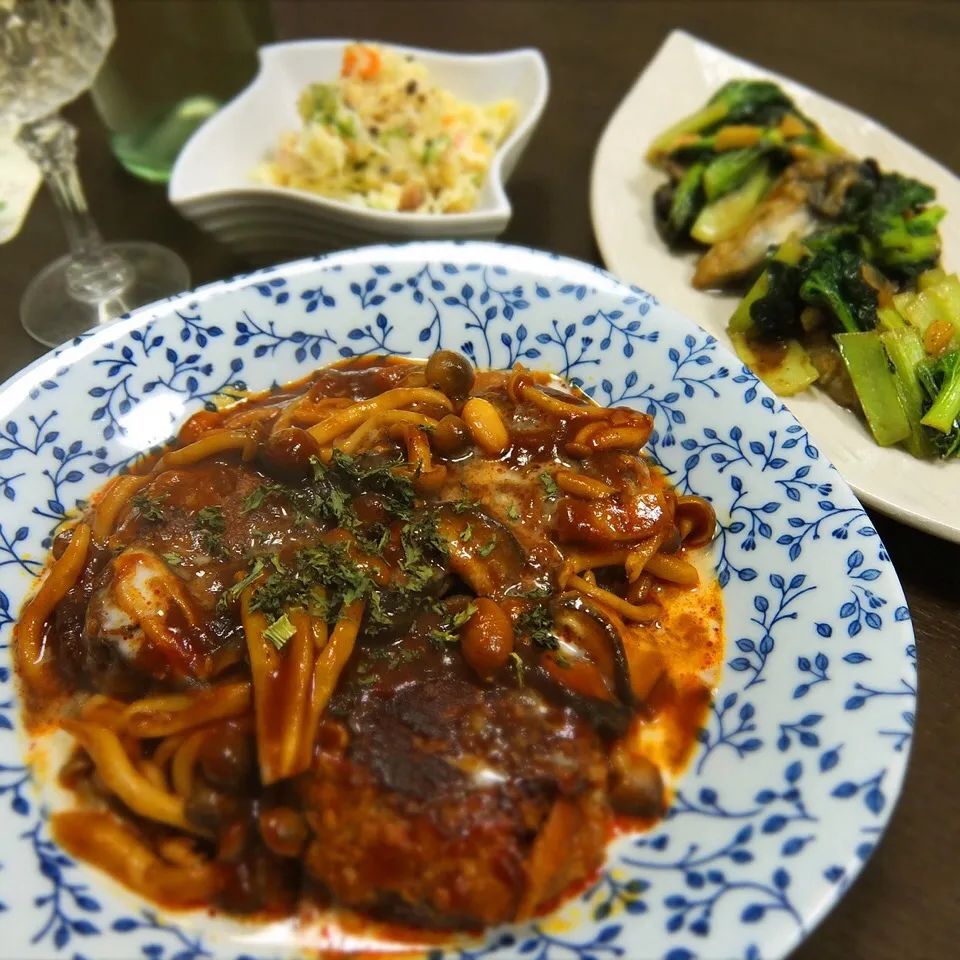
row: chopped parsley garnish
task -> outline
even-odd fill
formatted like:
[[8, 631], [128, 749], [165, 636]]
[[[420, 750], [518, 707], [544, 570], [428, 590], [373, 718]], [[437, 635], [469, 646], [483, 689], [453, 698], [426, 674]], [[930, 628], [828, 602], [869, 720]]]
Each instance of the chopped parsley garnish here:
[[365, 467], [361, 457], [354, 457], [334, 448], [330, 464], [325, 466], [318, 460], [313, 460], [315, 480], [318, 473], [318, 466], [329, 480], [339, 486], [355, 486], [358, 493], [377, 493], [386, 500], [386, 507], [389, 513], [401, 519], [411, 519], [415, 495], [411, 478], [396, 471], [396, 467], [406, 465], [399, 461], [390, 461]]
[[285, 613], [277, 619], [264, 630], [264, 638], [270, 642], [279, 650], [296, 634], [296, 628]]
[[381, 660], [385, 661], [387, 669], [394, 669], [399, 666], [413, 662], [423, 656], [423, 649], [401, 645], [369, 649], [366, 655], [372, 660]]
[[472, 539], [473, 533], [473, 524], [468, 522], [459, 537], [460, 542], [468, 543]]
[[195, 520], [195, 524], [198, 529], [205, 529], [212, 532], [221, 533], [225, 531], [225, 521], [220, 506], [206, 506], [198, 512]]
[[136, 508], [141, 518], [152, 523], [157, 523], [162, 521], [165, 517], [165, 513], [162, 505], [168, 495], [164, 493], [154, 497], [152, 497], [144, 493], [138, 493], [132, 498], [131, 503], [134, 508]]
[[277, 619], [294, 606], [302, 606], [315, 615], [328, 620], [336, 620], [343, 606], [360, 599], [367, 599], [372, 622], [380, 624], [385, 623], [385, 616], [381, 607], [381, 598], [384, 593], [368, 575], [350, 561], [345, 544], [322, 544], [297, 551], [289, 567], [282, 566], [269, 575], [255, 590], [251, 599], [251, 609], [262, 611], [266, 616]]
[[[366, 615], [372, 629], [390, 624], [395, 611], [411, 609], [427, 603], [429, 589], [442, 574], [447, 555], [446, 542], [438, 535], [436, 515], [425, 514], [417, 519], [406, 523], [401, 530], [402, 558], [399, 565], [406, 578], [405, 582], [394, 581], [389, 587], [381, 587], [353, 561], [346, 543], [322, 543], [298, 550], [283, 566], [273, 557], [275, 569], [257, 587], [251, 599], [251, 609], [260, 611], [270, 618], [277, 619], [294, 606], [300, 606], [332, 623], [339, 618], [343, 607], [357, 600], [366, 600]], [[260, 558], [248, 576], [225, 593], [227, 603], [268, 568]], [[384, 530], [379, 542], [385, 546], [389, 538], [389, 530]]]
[[486, 558], [493, 552], [497, 545], [497, 540], [494, 535], [486, 544], [478, 548], [478, 553], [481, 557]]
[[428, 636], [431, 643], [439, 649], [443, 649], [445, 645], [459, 642], [459, 633], [461, 629], [473, 615], [477, 609], [475, 604], [469, 603], [463, 610], [450, 617], [446, 617], [439, 627], [432, 629]]
[[469, 511], [477, 509], [480, 505], [480, 501], [470, 499], [466, 497], [463, 497], [459, 500], [451, 503], [452, 508], [456, 514], [460, 514]]
[[539, 479], [544, 488], [547, 499], [552, 500], [557, 499], [559, 492], [557, 485], [552, 475], [546, 472], [539, 474]]
[[514, 521], [518, 521], [522, 518], [519, 509], [515, 504], [511, 504], [507, 510], [507, 515], [510, 520]]
[[[278, 489], [288, 501], [294, 522], [299, 526], [315, 521], [327, 528], [338, 528], [353, 533], [358, 549], [368, 555], [380, 556], [391, 542], [394, 528], [386, 522], [362, 525], [353, 506], [357, 496], [372, 495], [390, 517], [404, 521], [399, 533], [402, 554], [399, 565], [403, 575], [386, 587], [379, 586], [356, 562], [352, 549], [346, 543], [322, 543], [298, 550], [281, 566], [275, 557], [275, 572], [259, 557], [245, 579], [227, 590], [220, 603], [230, 603], [248, 584], [259, 581], [251, 599], [251, 608], [276, 621], [297, 605], [334, 623], [345, 606], [359, 599], [366, 602], [365, 618], [372, 629], [388, 625], [396, 611], [428, 606], [434, 586], [442, 575], [448, 559], [447, 543], [439, 534], [437, 513], [414, 509], [417, 501], [410, 472], [396, 469], [408, 465], [400, 460], [385, 461], [365, 455], [355, 457], [334, 449], [328, 464], [314, 457], [311, 476], [301, 487], [289, 488], [267, 484], [252, 492], [243, 509], [256, 509], [268, 495]], [[222, 533], [215, 520], [202, 522], [198, 514], [197, 527], [209, 537]]]
[[265, 562], [263, 558], [256, 558], [251, 569], [245, 577], [227, 589], [221, 596], [218, 601], [218, 609], [224, 610], [228, 604], [236, 600], [245, 589], [259, 578], [265, 569]]
[[531, 641], [544, 648], [554, 650], [558, 648], [559, 644], [553, 632], [553, 619], [547, 606], [541, 602], [522, 614], [517, 620], [515, 626], [517, 632], [529, 637]]
[[404, 525], [401, 531], [401, 542], [404, 553], [400, 566], [408, 578], [410, 588], [420, 590], [438, 574], [435, 565], [429, 562], [431, 555], [445, 564], [448, 558], [448, 546], [439, 534], [436, 514], [425, 514], [419, 518]]
[[241, 513], [246, 514], [261, 508], [269, 496], [279, 493], [281, 488], [274, 484], [266, 483], [259, 486], [246, 497], [242, 506]]
[[377, 462], [372, 466], [366, 466], [370, 461], [334, 449], [329, 463], [325, 464], [318, 458], [312, 458], [312, 477], [304, 486], [283, 491], [290, 502], [297, 525], [304, 525], [310, 519], [356, 533], [361, 526], [353, 507], [354, 497], [364, 494], [376, 494], [390, 515], [405, 520], [412, 519], [415, 494], [411, 479], [394, 469], [405, 464], [398, 461]]
[[207, 506], [198, 511], [195, 520], [194, 525], [199, 534], [199, 540], [202, 550], [214, 559], [230, 559], [230, 554], [223, 537], [226, 525], [220, 506]]
[[380, 556], [386, 548], [390, 541], [391, 537], [390, 529], [385, 527], [378, 538], [374, 536], [375, 531], [365, 534], [359, 534], [357, 537], [358, 544], [365, 553], [376, 556]]
[[179, 566], [183, 564], [183, 559], [178, 553], [173, 552], [162, 553], [162, 558], [165, 562], [167, 564], [171, 566]]

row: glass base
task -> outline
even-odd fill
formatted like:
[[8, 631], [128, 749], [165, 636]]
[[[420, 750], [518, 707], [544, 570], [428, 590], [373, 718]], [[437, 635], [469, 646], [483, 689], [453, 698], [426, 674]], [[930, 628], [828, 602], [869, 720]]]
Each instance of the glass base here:
[[[147, 303], [187, 290], [190, 285], [189, 270], [181, 258], [171, 250], [150, 242], [121, 242], [106, 244], [98, 252], [108, 258], [107, 269], [97, 270], [96, 283], [84, 289], [77, 262], [70, 256], [65, 256], [48, 265], [28, 285], [20, 304], [21, 322], [27, 333], [42, 344], [56, 346]], [[99, 283], [106, 276], [109, 282]]]

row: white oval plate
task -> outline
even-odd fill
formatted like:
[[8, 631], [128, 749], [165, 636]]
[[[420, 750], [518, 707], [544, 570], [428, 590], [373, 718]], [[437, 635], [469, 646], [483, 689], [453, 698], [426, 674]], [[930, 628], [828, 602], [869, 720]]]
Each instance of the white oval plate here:
[[[882, 544], [859, 503], [789, 412], [715, 340], [638, 288], [625, 285], [596, 268], [546, 254], [492, 244], [433, 243], [362, 249], [258, 272], [147, 307], [42, 359], [0, 389], [0, 644], [7, 648], [13, 622], [63, 514], [216, 394], [291, 380], [338, 358], [384, 351], [420, 357], [441, 346], [459, 348], [481, 365], [508, 366], [519, 360], [578, 380], [601, 403], [629, 403], [654, 414], [657, 428], [649, 446], [677, 486], [712, 498], [721, 524], [714, 557], [725, 597], [727, 647], [720, 689], [667, 819], [648, 833], [618, 838], [598, 882], [552, 917], [435, 951], [449, 960], [532, 957], [548, 960], [781, 957], [797, 944], [841, 895], [875, 845], [898, 796], [911, 739], [915, 694], [915, 647], [902, 591]], [[168, 914], [152, 909], [86, 865], [75, 863], [52, 845], [46, 815], [61, 799], [28, 769], [8, 651], [2, 649], [0, 667], [0, 956], [17, 960], [57, 957], [179, 959], [295, 956], [289, 924], [255, 927], [195, 914]]]
[[[609, 269], [630, 282], [655, 286], [657, 296], [727, 344], [726, 327], [738, 297], [697, 291], [689, 284], [696, 258], [673, 255], [657, 234], [652, 213], [652, 195], [665, 176], [645, 163], [644, 153], [655, 136], [679, 118], [698, 108], [723, 82], [736, 77], [764, 76], [780, 83], [806, 113], [819, 122], [830, 135], [855, 155], [875, 157], [882, 167], [913, 176], [936, 187], [938, 201], [951, 211], [941, 226], [947, 265], [957, 268], [956, 257], [960, 247], [960, 180], [945, 168], [874, 121], [795, 82], [743, 60], [678, 30], [670, 35], [611, 117], [596, 149], [591, 178], [591, 214], [598, 246]], [[918, 461], [899, 448], [879, 448], [859, 419], [815, 389], [788, 399], [790, 409], [808, 430], [862, 500], [889, 516], [945, 539], [960, 542], [960, 498], [955, 494], [960, 478], [960, 462]]]

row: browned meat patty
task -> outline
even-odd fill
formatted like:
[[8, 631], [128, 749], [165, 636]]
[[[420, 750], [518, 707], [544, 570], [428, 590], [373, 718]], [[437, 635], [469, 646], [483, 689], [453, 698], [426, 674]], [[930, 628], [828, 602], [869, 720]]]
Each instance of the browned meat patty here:
[[[475, 928], [514, 920], [526, 895], [541, 903], [599, 868], [611, 820], [606, 797], [607, 763], [601, 739], [571, 711], [547, 704], [535, 691], [492, 687], [484, 689], [450, 673], [449, 666], [422, 680], [422, 665], [417, 677], [384, 694], [384, 690], [357, 696], [346, 725], [329, 724], [320, 741], [329, 744], [301, 788], [313, 837], [304, 860], [308, 874], [334, 901], [392, 920], [446, 928]], [[556, 850], [538, 850], [539, 871], [531, 865], [534, 843], [559, 801], [572, 829], [558, 845], [544, 835]]]

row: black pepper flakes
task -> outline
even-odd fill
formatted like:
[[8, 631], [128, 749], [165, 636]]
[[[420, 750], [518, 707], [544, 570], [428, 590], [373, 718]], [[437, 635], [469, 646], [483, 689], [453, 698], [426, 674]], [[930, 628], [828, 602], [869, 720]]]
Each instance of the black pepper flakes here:
[[405, 90], [406, 94], [411, 95], [415, 94], [417, 90], [417, 80], [410, 80], [406, 85]]

